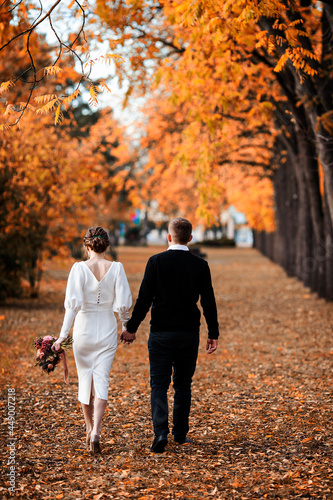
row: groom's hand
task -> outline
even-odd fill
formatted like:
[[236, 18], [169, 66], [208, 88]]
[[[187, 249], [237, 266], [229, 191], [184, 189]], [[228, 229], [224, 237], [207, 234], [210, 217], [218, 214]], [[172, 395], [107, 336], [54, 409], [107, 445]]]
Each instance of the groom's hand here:
[[126, 343], [130, 344], [131, 343], [135, 340], [137, 334], [133, 333], [128, 332], [125, 328], [120, 335], [120, 341]]
[[218, 344], [218, 340], [216, 339], [209, 339], [208, 337], [206, 347], [207, 354], [211, 354], [212, 352], [216, 351]]

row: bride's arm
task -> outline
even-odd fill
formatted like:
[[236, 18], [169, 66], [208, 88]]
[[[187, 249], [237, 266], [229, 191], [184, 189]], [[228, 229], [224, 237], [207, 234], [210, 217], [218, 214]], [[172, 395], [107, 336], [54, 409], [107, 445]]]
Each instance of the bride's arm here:
[[62, 327], [60, 333], [60, 335], [56, 342], [53, 345], [53, 349], [58, 350], [60, 349], [60, 345], [67, 337], [75, 317], [77, 313], [81, 308], [83, 299], [83, 287], [84, 277], [81, 269], [79, 263], [75, 263], [72, 268], [69, 275], [66, 290], [65, 302], [64, 303], [65, 309], [65, 313]]
[[132, 304], [132, 297], [130, 289], [123, 265], [121, 263], [117, 263], [119, 268], [118, 273], [116, 280], [115, 287], [115, 292], [114, 311], [118, 313], [119, 318], [122, 323], [122, 331], [126, 328], [127, 323], [129, 319], [129, 310]]

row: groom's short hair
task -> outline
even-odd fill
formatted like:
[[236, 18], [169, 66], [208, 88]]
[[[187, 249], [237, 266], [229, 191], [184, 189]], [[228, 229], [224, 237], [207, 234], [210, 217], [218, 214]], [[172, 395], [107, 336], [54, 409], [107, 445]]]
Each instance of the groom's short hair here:
[[182, 244], [187, 244], [191, 238], [192, 230], [192, 225], [187, 219], [179, 217], [171, 221], [169, 225], [169, 231], [175, 243]]

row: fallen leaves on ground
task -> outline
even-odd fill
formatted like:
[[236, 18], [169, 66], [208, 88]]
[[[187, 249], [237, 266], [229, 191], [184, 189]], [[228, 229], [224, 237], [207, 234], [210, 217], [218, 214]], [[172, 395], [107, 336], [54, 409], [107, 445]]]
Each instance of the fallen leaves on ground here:
[[[133, 345], [120, 345], [111, 371], [108, 403], [101, 438], [103, 454], [92, 458], [86, 449], [83, 417], [77, 398], [77, 381], [73, 356], [69, 353], [70, 385], [65, 385], [60, 367], [48, 376], [35, 367], [33, 341], [38, 336], [57, 333], [62, 323], [64, 294], [67, 272], [50, 265], [43, 282], [40, 300], [13, 300], [0, 308], [1, 346], [2, 423], [1, 427], [2, 467], [0, 494], [2, 498], [35, 499], [171, 499], [325, 499], [333, 498], [332, 368], [333, 364], [333, 342], [332, 333], [333, 305], [317, 298], [294, 279], [288, 278], [280, 268], [251, 249], [207, 249], [219, 311], [221, 334], [218, 351], [209, 357], [205, 352], [206, 326], [202, 325], [200, 352], [192, 391], [191, 433], [192, 445], [177, 446], [170, 439], [165, 454], [153, 454], [149, 450], [153, 438], [149, 406], [149, 371], [147, 349], [149, 318], [145, 320]], [[159, 248], [122, 248], [118, 256], [124, 265], [135, 298], [147, 258]], [[9, 477], [8, 388], [15, 388], [15, 456], [16, 494], [8, 492]], [[172, 389], [170, 389], [170, 416], [172, 409]]]

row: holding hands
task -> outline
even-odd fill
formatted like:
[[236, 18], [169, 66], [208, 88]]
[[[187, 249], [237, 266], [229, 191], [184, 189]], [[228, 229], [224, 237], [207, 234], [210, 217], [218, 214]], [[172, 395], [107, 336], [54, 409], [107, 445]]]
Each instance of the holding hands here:
[[120, 341], [126, 344], [130, 344], [136, 339], [136, 335], [135, 333], [131, 333], [124, 329], [121, 334], [120, 337]]

